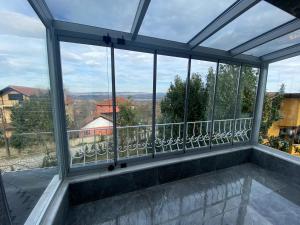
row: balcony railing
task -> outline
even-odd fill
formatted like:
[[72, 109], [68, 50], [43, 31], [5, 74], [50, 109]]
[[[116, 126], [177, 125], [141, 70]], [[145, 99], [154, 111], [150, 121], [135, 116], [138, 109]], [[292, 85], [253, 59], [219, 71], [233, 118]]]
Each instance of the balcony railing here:
[[[147, 125], [127, 126], [117, 127], [118, 143], [118, 158], [128, 158], [144, 156], [155, 154], [159, 154], [167, 152], [179, 151], [183, 149], [184, 142], [183, 138], [184, 126], [184, 122], [176, 123], [156, 124], [155, 131], [155, 147], [153, 153], [152, 142], [152, 125]], [[250, 140], [250, 133], [252, 126], [252, 118], [238, 118], [240, 119], [214, 120], [212, 125], [212, 121], [203, 121], [187, 122], [186, 135], [186, 150], [205, 147], [212, 145], [219, 145], [234, 142], [244, 142]], [[83, 130], [69, 130], [68, 132], [71, 161], [71, 165], [79, 163], [85, 164], [90, 162], [113, 161], [113, 134], [112, 126], [108, 128], [102, 128]]]

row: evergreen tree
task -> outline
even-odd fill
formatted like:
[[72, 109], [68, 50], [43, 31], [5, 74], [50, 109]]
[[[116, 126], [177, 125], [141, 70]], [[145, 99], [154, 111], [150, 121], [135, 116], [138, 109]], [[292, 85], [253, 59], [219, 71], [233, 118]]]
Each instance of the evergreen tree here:
[[[50, 96], [47, 94], [36, 96], [31, 96], [30, 99], [24, 101], [17, 105], [12, 108], [11, 117], [12, 125], [14, 128], [11, 140], [11, 145], [17, 149], [21, 149], [27, 146], [34, 144], [39, 141], [39, 138], [38, 133], [43, 132], [48, 132], [53, 131], [52, 114], [50, 102]], [[33, 134], [29, 135], [24, 135], [27, 133], [35, 133], [37, 136], [33, 136]]]

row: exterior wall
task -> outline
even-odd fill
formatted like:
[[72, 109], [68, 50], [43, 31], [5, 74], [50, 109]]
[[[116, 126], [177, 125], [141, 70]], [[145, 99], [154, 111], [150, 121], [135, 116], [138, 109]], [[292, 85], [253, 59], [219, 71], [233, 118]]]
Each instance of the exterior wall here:
[[[282, 115], [282, 119], [276, 122], [274, 122], [268, 131], [268, 136], [279, 136], [281, 127], [282, 128], [293, 128], [300, 127], [300, 98], [285, 98], [282, 103], [281, 106], [280, 111]], [[296, 149], [300, 149], [300, 145], [294, 144], [291, 145], [289, 152], [293, 155], [300, 155], [298, 151], [296, 151]]]
[[80, 137], [82, 137], [95, 136], [93, 135], [99, 136], [112, 135], [113, 129], [113, 123], [110, 121], [102, 117], [99, 117], [84, 126], [80, 132]]
[[282, 115], [283, 118], [278, 121], [273, 123], [271, 127], [268, 131], [268, 136], [278, 136], [281, 128], [296, 127], [300, 126], [300, 98], [285, 98], [282, 103], [281, 106], [280, 111]]
[[283, 100], [280, 110], [284, 118], [278, 121], [279, 126], [284, 127], [296, 126], [300, 126], [300, 107], [299, 109], [300, 103], [300, 99], [298, 98], [287, 98]]
[[271, 127], [270, 127], [268, 131], [268, 135], [269, 137], [272, 136], [279, 136], [280, 129], [278, 121], [274, 123], [273, 123]]

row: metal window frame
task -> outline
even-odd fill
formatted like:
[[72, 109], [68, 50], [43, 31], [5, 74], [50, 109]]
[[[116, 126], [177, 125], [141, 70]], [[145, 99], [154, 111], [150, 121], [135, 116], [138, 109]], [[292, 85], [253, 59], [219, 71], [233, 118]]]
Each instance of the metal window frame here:
[[235, 47], [228, 51], [233, 55], [231, 56], [235, 56], [257, 47], [273, 40], [300, 29], [300, 21], [299, 19], [295, 19], [293, 20], [288, 22], [269, 31], [265, 32], [265, 33], [250, 40], [240, 45]]
[[232, 133], [231, 143], [233, 146], [234, 142], [234, 139], [236, 123], [236, 119], [238, 107], [237, 108], [238, 104], [238, 103], [240, 96], [241, 92], [240, 94], [241, 83], [242, 75], [243, 64], [239, 64], [239, 73], [237, 79], [237, 84], [236, 97], [235, 101], [234, 112], [233, 125], [231, 133]]
[[201, 31], [191, 39], [188, 43], [192, 49], [199, 45], [225, 26], [242, 14], [252, 7], [257, 4], [261, 0], [241, 0], [243, 1], [238, 1], [236, 2], [214, 20]]
[[191, 63], [192, 57], [190, 56], [188, 60], [187, 70], [186, 83], [185, 89], [184, 104], [184, 119], [183, 136], [183, 151], [185, 154], [186, 150], [186, 145], [187, 131], [187, 127], [188, 109], [189, 100], [190, 88], [190, 83], [191, 67]]
[[111, 68], [112, 86], [112, 97], [113, 115], [113, 142], [114, 160], [114, 165], [116, 166], [118, 162], [118, 137], [117, 124], [116, 103], [116, 91], [115, 72], [115, 62], [114, 51], [114, 47], [112, 43], [111, 48]]
[[259, 133], [262, 119], [263, 109], [264, 100], [266, 88], [268, 72], [268, 68], [269, 64], [265, 62], [260, 68], [260, 73], [258, 82], [256, 98], [254, 110], [254, 114], [252, 130], [251, 135], [250, 144], [255, 145], [259, 143]]
[[[238, 64], [245, 64], [255, 67], [262, 67], [264, 63], [265, 57], [257, 57], [241, 54], [233, 56], [232, 52], [198, 46], [191, 47], [191, 43], [183, 43], [140, 35], [137, 34], [151, 0], [140, 0], [132, 28], [130, 33], [112, 30], [74, 23], [55, 20], [44, 1], [28, 0], [48, 30], [51, 30], [52, 34], [47, 36], [49, 63], [49, 73], [52, 80], [51, 86], [53, 101], [53, 106], [58, 112], [54, 113], [54, 124], [58, 138], [57, 143], [60, 172], [62, 178], [67, 177], [70, 171], [67, 133], [65, 124], [61, 123], [65, 118], [65, 114], [62, 81], [60, 52], [59, 45], [60, 41], [73, 43], [94, 45], [107, 47], [107, 43], [103, 41], [102, 37], [107, 35], [111, 37], [112, 44], [111, 48], [114, 55], [114, 49], [122, 49], [126, 50], [150, 53], [154, 54], [153, 63], [153, 82], [152, 117], [155, 117], [156, 103], [157, 54], [185, 58], [189, 59], [188, 64], [188, 68], [187, 81], [189, 82], [191, 66], [191, 59], [215, 62], [217, 63], [217, 70], [215, 74], [212, 111], [211, 120], [209, 149], [226, 148], [227, 145], [219, 146], [212, 146], [212, 133], [214, 117], [215, 103], [215, 97], [217, 88], [219, 67], [220, 62], [228, 62]], [[248, 0], [235, 3], [227, 10], [218, 17], [202, 31], [198, 34], [209, 31], [213, 32], [205, 38], [207, 38], [247, 10], [259, 2], [259, 0]], [[141, 161], [150, 157], [145, 157], [134, 159], [118, 159], [117, 145], [116, 116], [116, 112], [114, 112], [114, 162], [116, 166], [119, 160], [121, 162]], [[186, 146], [186, 128], [188, 109], [187, 110], [189, 87], [188, 82], [186, 88], [184, 122], [185, 126], [184, 131], [184, 151]], [[115, 61], [113, 56], [111, 57], [112, 77], [112, 86], [115, 86]], [[152, 146], [155, 151], [155, 126], [156, 117], [152, 121]], [[88, 170], [96, 165], [92, 165], [87, 168], [81, 167], [71, 169], [75, 171]], [[256, 130], [260, 119], [256, 118], [255, 124], [252, 128], [251, 134]], [[116, 106], [116, 90], [113, 90], [113, 103], [115, 109]], [[49, 41], [51, 36], [55, 37], [55, 45]], [[126, 44], [117, 42], [121, 37]], [[254, 135], [251, 139], [252, 143], [255, 143]], [[280, 32], [289, 28], [284, 26]], [[292, 53], [284, 51], [285, 56]], [[103, 163], [103, 168], [110, 163]], [[156, 154], [154, 150], [152, 157]], [[261, 80], [262, 73], [259, 74]], [[257, 111], [257, 107], [255, 107], [255, 112]], [[256, 102], [258, 97], [257, 93]], [[294, 50], [293, 54], [296, 54]]]
[[151, 0], [140, 0], [139, 3], [134, 20], [132, 26], [131, 30], [132, 36], [132, 40], [135, 40], [137, 36], [141, 26], [144, 18], [146, 14], [148, 8]]
[[216, 94], [218, 86], [219, 69], [220, 64], [220, 60], [218, 60], [216, 70], [214, 82], [213, 103], [212, 110], [210, 131], [209, 146], [210, 150], [213, 147], [212, 142], [213, 133], [214, 129], [214, 118], [215, 110]]
[[66, 122], [64, 96], [61, 65], [60, 48], [58, 38], [54, 30], [48, 27], [46, 30], [47, 51], [48, 57], [48, 64], [49, 72], [50, 88], [51, 100], [53, 113], [53, 117], [54, 133], [56, 148], [58, 164], [59, 176], [62, 179], [68, 175], [70, 163], [69, 151], [66, 124]]
[[156, 132], [156, 95], [157, 77], [157, 52], [155, 51], [153, 55], [153, 84], [152, 109], [152, 141], [151, 139], [152, 147], [152, 157], [154, 158], [156, 151], [156, 144], [155, 140]]

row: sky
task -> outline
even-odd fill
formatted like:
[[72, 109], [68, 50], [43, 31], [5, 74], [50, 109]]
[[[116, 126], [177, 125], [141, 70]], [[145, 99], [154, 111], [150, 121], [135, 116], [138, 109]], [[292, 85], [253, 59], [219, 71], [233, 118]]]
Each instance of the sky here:
[[[13, 0], [7, 1], [1, 0], [0, 5], [0, 89], [10, 85], [17, 85], [44, 88], [49, 88], [49, 83], [45, 34], [45, 28], [26, 0]], [[173, 0], [171, 4], [165, 1], [152, 0], [140, 30], [141, 34], [178, 41], [187, 41], [195, 35], [195, 30], [199, 30], [207, 25], [217, 15], [232, 4], [235, 0], [211, 0], [209, 5], [207, 1], [189, 0], [191, 5], [182, 0]], [[66, 43], [61, 43], [61, 53], [64, 89], [71, 92], [111, 92], [111, 80], [110, 49], [105, 47]], [[130, 31], [131, 26], [139, 0], [126, 0], [104, 1], [105, 7], [99, 5], [99, 0], [90, 0], [85, 11], [80, 6], [81, 0], [46, 0], [56, 19], [78, 22], [81, 21], [86, 24], [125, 31]], [[142, 53], [115, 49], [116, 88], [117, 92], [152, 92], [153, 60], [153, 55], [148, 53]], [[286, 86], [286, 92], [300, 92], [300, 57], [295, 57], [290, 59], [270, 64], [267, 87], [267, 91], [277, 91], [283, 82]], [[157, 75], [157, 92], [166, 92], [175, 75], [179, 75], [184, 80], [187, 74], [187, 59], [164, 56], [158, 56]], [[233, 22], [206, 41], [214, 46], [222, 47], [218, 33], [222, 31], [223, 39], [233, 39], [228, 44], [237, 43], [235, 38], [243, 39], [249, 35], [246, 31], [252, 29], [248, 22], [244, 21], [247, 29], [242, 30], [240, 23]], [[192, 72], [198, 72], [205, 76], [209, 67], [216, 68], [216, 63], [201, 61], [192, 61]], [[268, 25], [268, 29], [290, 20], [292, 16], [284, 14], [280, 10], [275, 10], [276, 16]], [[267, 11], [262, 13], [263, 20], [267, 20], [270, 16]], [[232, 36], [233, 30], [241, 31], [236, 36]], [[233, 46], [222, 46], [227, 49]], [[261, 6], [255, 10], [260, 10]]]

